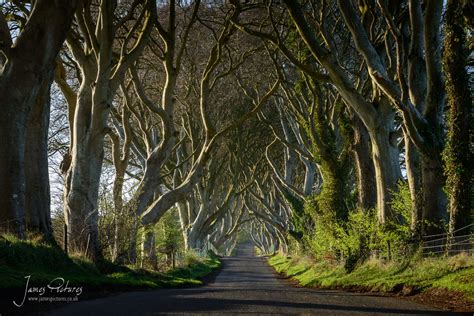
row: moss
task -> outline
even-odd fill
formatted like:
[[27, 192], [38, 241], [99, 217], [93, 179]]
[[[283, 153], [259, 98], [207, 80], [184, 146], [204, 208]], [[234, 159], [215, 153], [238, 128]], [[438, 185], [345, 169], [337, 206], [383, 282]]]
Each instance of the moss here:
[[[472, 142], [474, 138], [473, 117], [472, 112], [473, 108], [471, 94], [469, 90], [468, 58], [470, 51], [466, 44], [469, 42], [463, 17], [461, 1], [448, 1], [446, 9], [446, 18], [443, 63], [446, 79], [447, 111], [446, 116], [447, 130], [446, 145], [443, 152], [444, 168], [444, 173], [446, 177], [446, 185], [445, 190], [449, 198], [450, 226], [451, 231], [459, 229], [472, 223], [474, 219], [473, 205], [474, 195], [473, 186], [474, 176], [474, 168], [472, 163], [473, 155]], [[466, 230], [459, 233], [465, 234]]]

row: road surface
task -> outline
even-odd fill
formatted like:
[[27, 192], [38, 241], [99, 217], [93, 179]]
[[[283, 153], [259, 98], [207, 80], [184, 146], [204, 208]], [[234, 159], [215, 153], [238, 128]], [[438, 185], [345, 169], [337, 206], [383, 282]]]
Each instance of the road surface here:
[[325, 290], [320, 290], [292, 287], [287, 281], [277, 278], [271, 268], [265, 263], [264, 259], [255, 257], [251, 245], [244, 245], [239, 248], [235, 257], [223, 259], [224, 267], [212, 283], [202, 287], [131, 292], [110, 297], [71, 303], [60, 308], [49, 312], [48, 315], [197, 315], [449, 315], [445, 311], [395, 298], [372, 295]]

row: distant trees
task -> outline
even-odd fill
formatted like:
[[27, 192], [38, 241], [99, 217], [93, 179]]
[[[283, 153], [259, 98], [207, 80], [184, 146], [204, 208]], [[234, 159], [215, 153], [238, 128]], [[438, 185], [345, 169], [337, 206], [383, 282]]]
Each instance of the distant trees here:
[[[445, 218], [446, 210], [441, 155], [443, 147], [443, 117], [444, 91], [441, 76], [441, 42], [440, 38], [442, 1], [430, 1], [422, 10], [420, 1], [411, 1], [407, 7], [397, 1], [385, 4], [366, 2], [357, 7], [350, 1], [339, 1], [333, 4], [317, 1], [284, 1], [289, 16], [295, 28], [291, 31], [291, 24], [283, 28], [277, 26], [285, 23], [284, 9], [275, 4], [266, 8], [271, 19], [264, 22], [266, 28], [257, 29], [249, 23], [239, 23], [240, 28], [248, 33], [265, 39], [280, 50], [284, 56], [309, 78], [316, 82], [316, 87], [333, 86], [342, 100], [349, 107], [346, 111], [355, 124], [355, 135], [364, 135], [366, 129], [371, 142], [372, 160], [374, 164], [378, 214], [380, 222], [391, 216], [390, 209], [391, 194], [396, 191], [396, 182], [402, 177], [398, 163], [400, 134], [405, 134], [405, 167], [412, 193], [414, 229], [419, 230], [422, 221], [430, 221], [433, 225], [425, 226], [426, 232], [433, 232], [440, 229], [441, 219]], [[362, 155], [355, 155], [360, 169]], [[360, 181], [358, 189], [365, 189]], [[357, 124], [359, 118], [365, 126]], [[318, 150], [324, 148], [319, 143]], [[360, 196], [370, 196], [369, 192]], [[299, 36], [295, 40], [295, 31]], [[323, 140], [328, 141], [328, 134]]]
[[[331, 91], [344, 106], [327, 112], [309, 111], [301, 115], [290, 98], [283, 102], [290, 110], [286, 115], [292, 116], [303, 132], [311, 131], [311, 126], [325, 126], [324, 135], [288, 136], [285, 130], [279, 137], [274, 124], [272, 129], [277, 138], [269, 145], [281, 144], [295, 155], [306, 156], [309, 152], [314, 153], [310, 159], [317, 167], [322, 179], [322, 191], [315, 190], [315, 213], [322, 214], [318, 203], [324, 196], [325, 189], [333, 183], [323, 167], [325, 149], [331, 140], [330, 132], [342, 133], [334, 144], [347, 144], [344, 150], [353, 152], [348, 173], [344, 175], [343, 168], [336, 168], [338, 174], [350, 188], [357, 188], [359, 208], [370, 209], [374, 204], [373, 186], [377, 188], [377, 219], [390, 230], [393, 221], [399, 221], [402, 216], [397, 209], [392, 210], [392, 194], [398, 195], [398, 182], [406, 180], [410, 188], [411, 214], [409, 219], [413, 236], [427, 235], [444, 231], [443, 225], [448, 221], [445, 189], [451, 189], [450, 205], [457, 210], [473, 208], [453, 207], [462, 200], [470, 204], [467, 192], [472, 190], [472, 170], [462, 162], [472, 153], [469, 124], [471, 102], [467, 99], [459, 99], [461, 95], [468, 96], [468, 78], [459, 79], [466, 73], [466, 57], [463, 44], [462, 4], [455, 9], [447, 7], [447, 17], [455, 11], [458, 17], [446, 21], [446, 31], [450, 30], [449, 22], [458, 21], [457, 41], [446, 33], [445, 41], [447, 66], [456, 64], [459, 75], [450, 75], [459, 83], [456, 102], [451, 101], [452, 113], [466, 113], [450, 115], [451, 125], [462, 124], [463, 128], [451, 128], [444, 157], [450, 164], [443, 167], [442, 154], [445, 144], [444, 94], [443, 71], [441, 66], [442, 46], [442, 1], [429, 1], [424, 5], [419, 1], [395, 1], [386, 3], [342, 1], [331, 3], [323, 1], [285, 1], [281, 4], [256, 5], [233, 0], [234, 5], [255, 13], [233, 23], [242, 31], [265, 40], [270, 47], [278, 50], [285, 59], [278, 60], [276, 69], [286, 78], [280, 93], [293, 96], [293, 101], [316, 95], [314, 91]], [[275, 162], [269, 161], [276, 177], [293, 197], [305, 198], [297, 188], [301, 184], [285, 183], [284, 179], [290, 164], [295, 164], [295, 159], [286, 154], [281, 173]], [[353, 208], [349, 192], [340, 188], [332, 192], [329, 197], [343, 196], [341, 205], [328, 207], [336, 214], [346, 207]], [[333, 151], [326, 160], [333, 164], [344, 156]], [[466, 211], [459, 229], [473, 222]], [[332, 95], [326, 93], [321, 99], [329, 103]], [[450, 226], [455, 224], [454, 209], [451, 213]], [[452, 136], [460, 138], [453, 150]], [[447, 46], [456, 44], [452, 49], [459, 53], [453, 55]], [[463, 183], [463, 189], [457, 189], [452, 183]], [[445, 186], [445, 175], [452, 184]], [[317, 113], [336, 119], [331, 121]], [[300, 138], [306, 140], [302, 150]], [[459, 62], [449, 61], [455, 55]], [[454, 84], [448, 80], [448, 88]], [[299, 108], [304, 103], [297, 101]], [[294, 202], [287, 200], [294, 207]]]

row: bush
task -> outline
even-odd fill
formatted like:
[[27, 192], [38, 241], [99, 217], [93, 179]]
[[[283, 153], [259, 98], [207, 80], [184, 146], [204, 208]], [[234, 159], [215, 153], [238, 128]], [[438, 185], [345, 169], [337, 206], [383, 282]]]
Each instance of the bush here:
[[343, 221], [336, 218], [335, 213], [328, 210], [321, 209], [320, 196], [309, 200], [305, 203], [305, 213], [311, 214], [314, 224], [314, 230], [305, 234], [304, 242], [313, 257], [319, 260], [335, 260], [342, 261], [347, 271], [351, 271], [357, 266], [373, 255], [387, 259], [405, 260], [411, 253], [410, 244], [412, 236], [411, 229], [411, 199], [408, 185], [403, 182], [399, 182], [398, 191], [393, 193], [392, 208], [392, 216], [383, 226], [378, 223], [377, 215], [374, 209], [366, 210], [356, 209], [349, 212], [347, 220]]

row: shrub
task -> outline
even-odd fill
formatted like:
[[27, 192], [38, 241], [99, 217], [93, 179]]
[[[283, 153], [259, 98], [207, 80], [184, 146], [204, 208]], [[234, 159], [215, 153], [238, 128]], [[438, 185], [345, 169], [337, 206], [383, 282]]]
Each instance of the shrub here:
[[366, 210], [356, 209], [350, 211], [346, 220], [337, 220], [335, 212], [325, 208], [319, 196], [308, 200], [305, 204], [305, 213], [311, 216], [314, 223], [314, 229], [304, 234], [304, 243], [314, 258], [320, 260], [338, 260], [343, 262], [347, 271], [351, 271], [358, 265], [365, 261], [372, 254], [386, 259], [405, 260], [412, 252], [410, 248], [412, 235], [411, 230], [411, 197], [407, 183], [399, 182], [398, 191], [393, 193], [393, 199], [391, 203], [392, 215], [384, 225], [379, 225], [375, 209]]

